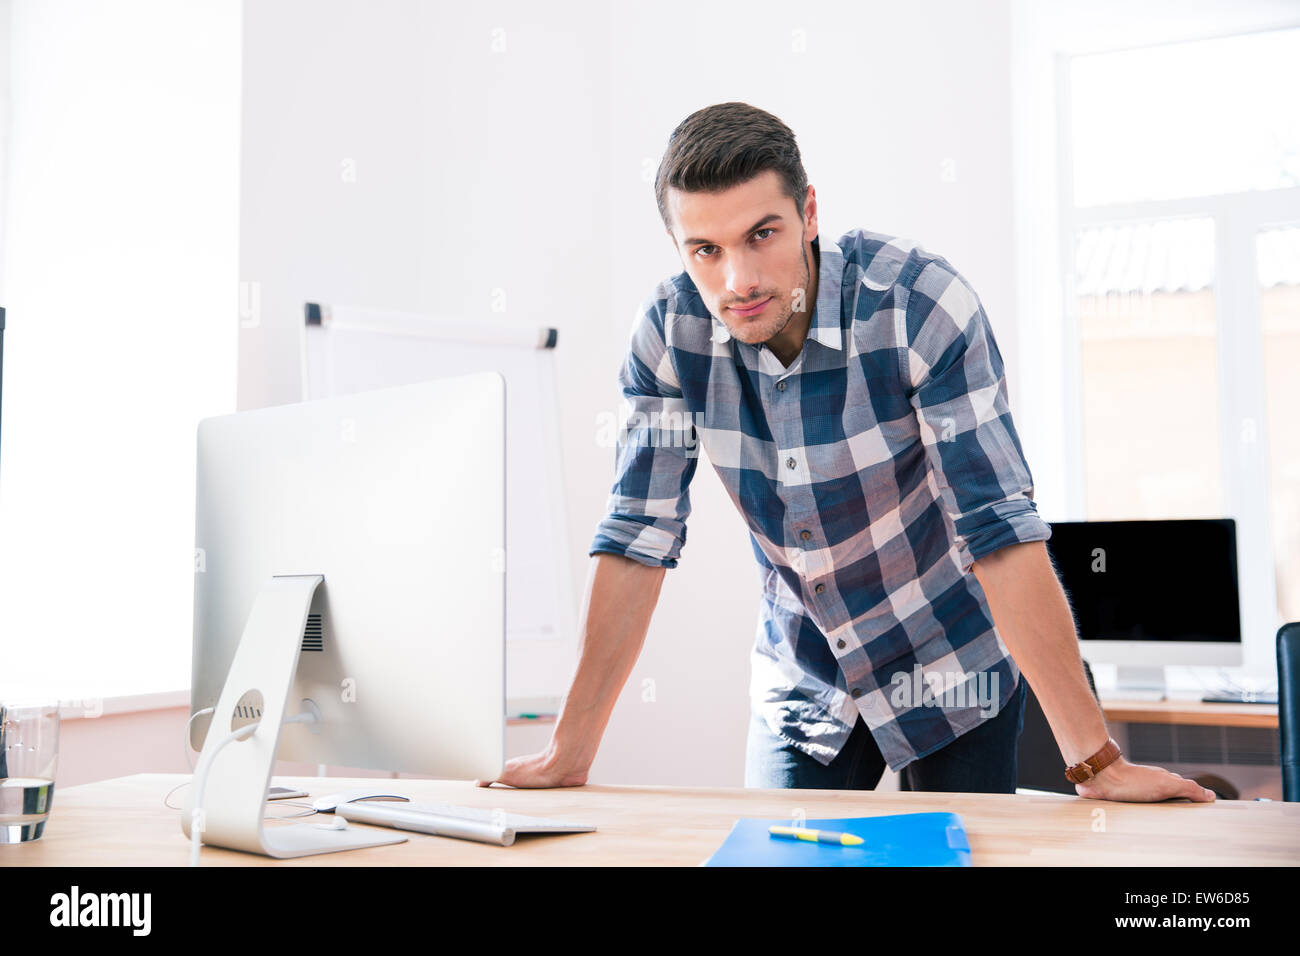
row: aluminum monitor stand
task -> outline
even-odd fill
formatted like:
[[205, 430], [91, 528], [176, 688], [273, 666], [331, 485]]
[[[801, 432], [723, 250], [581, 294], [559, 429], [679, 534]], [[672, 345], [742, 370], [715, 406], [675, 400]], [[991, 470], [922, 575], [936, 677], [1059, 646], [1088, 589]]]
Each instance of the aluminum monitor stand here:
[[1161, 701], [1166, 699], [1167, 689], [1165, 667], [1161, 665], [1144, 666], [1136, 665], [1117, 665], [1115, 697], [1119, 698], [1140, 700]]
[[[324, 576], [319, 574], [272, 576], [257, 595], [211, 721], [196, 769], [206, 768], [207, 776], [198, 831], [203, 843], [282, 859], [404, 842], [407, 837], [368, 830], [327, 830], [310, 823], [264, 828], [265, 804], [312, 599]], [[217, 753], [218, 744], [232, 731], [253, 721], [248, 710], [260, 711], [260, 722], [249, 738], [228, 744]], [[180, 826], [190, 838], [196, 787], [189, 787]], [[294, 732], [316, 732], [320, 728], [295, 727]]]

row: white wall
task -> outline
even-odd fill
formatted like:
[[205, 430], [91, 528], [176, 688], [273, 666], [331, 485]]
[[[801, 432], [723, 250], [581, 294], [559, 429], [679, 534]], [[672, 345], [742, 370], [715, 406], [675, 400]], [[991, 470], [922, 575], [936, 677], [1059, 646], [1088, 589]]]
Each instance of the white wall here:
[[[258, 283], [260, 310], [240, 333], [240, 408], [298, 401], [298, 328], [305, 299], [486, 317], [496, 288], [507, 292], [507, 316], [556, 325], [575, 581], [586, 581], [588, 544], [612, 483], [613, 450], [595, 444], [597, 414], [618, 408], [615, 380], [635, 308], [657, 281], [683, 268], [658, 219], [650, 180], [672, 127], [696, 108], [737, 98], [770, 110], [795, 129], [829, 237], [856, 226], [911, 237], [948, 258], [971, 280], [987, 307], [1008, 365], [1013, 405], [1019, 402], [1012, 260], [1009, 2], [824, 3], [808, 11], [782, 3], [611, 5], [502, 3], [487, 13], [448, 3], [277, 0], [246, 5], [240, 268], [243, 281]], [[742, 784], [750, 649], [757, 620], [757, 573], [745, 528], [711, 470], [702, 465], [693, 487], [694, 510], [680, 567], [669, 574], [645, 649], [615, 712], [592, 773], [595, 782], [718, 785]]]

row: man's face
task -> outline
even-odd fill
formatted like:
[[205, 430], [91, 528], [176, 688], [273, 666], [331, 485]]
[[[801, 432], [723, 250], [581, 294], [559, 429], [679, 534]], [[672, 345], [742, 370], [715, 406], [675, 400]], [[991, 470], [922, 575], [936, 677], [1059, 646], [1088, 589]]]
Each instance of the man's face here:
[[[762, 344], [787, 328], [796, 312], [803, 313], [812, 307], [807, 298], [811, 276], [810, 242], [817, 236], [815, 195], [810, 187], [801, 222], [795, 202], [782, 192], [778, 173], [768, 170], [742, 184], [718, 193], [699, 193], [668, 189], [667, 202], [674, 228], [670, 232], [685, 267], [712, 314], [722, 321], [736, 339], [749, 344]], [[759, 306], [747, 312], [743, 306]]]

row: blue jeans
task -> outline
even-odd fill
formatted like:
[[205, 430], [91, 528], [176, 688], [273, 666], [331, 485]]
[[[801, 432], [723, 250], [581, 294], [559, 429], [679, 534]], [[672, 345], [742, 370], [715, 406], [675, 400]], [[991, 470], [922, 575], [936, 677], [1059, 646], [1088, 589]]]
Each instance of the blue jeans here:
[[[1009, 701], [994, 717], [984, 721], [941, 749], [911, 762], [900, 773], [900, 789], [910, 791], [1015, 793], [1018, 744], [1023, 725], [1026, 684], [1022, 674]], [[752, 715], [747, 742], [745, 787], [856, 790], [875, 789], [887, 765], [864, 720], [860, 716], [843, 749], [829, 765], [823, 765], [782, 738], [774, 735], [760, 716]]]

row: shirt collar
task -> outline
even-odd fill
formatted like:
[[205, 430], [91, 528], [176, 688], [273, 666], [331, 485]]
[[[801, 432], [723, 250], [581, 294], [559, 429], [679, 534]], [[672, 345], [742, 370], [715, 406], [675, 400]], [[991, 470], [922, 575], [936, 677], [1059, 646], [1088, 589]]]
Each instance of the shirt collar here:
[[[807, 337], [830, 349], [843, 350], [843, 329], [841, 323], [842, 286], [844, 263], [842, 250], [834, 240], [828, 240], [824, 246], [820, 243], [820, 235], [811, 242], [819, 257], [817, 300]], [[731, 337], [730, 332], [719, 318], [713, 316], [713, 341], [725, 344]]]

